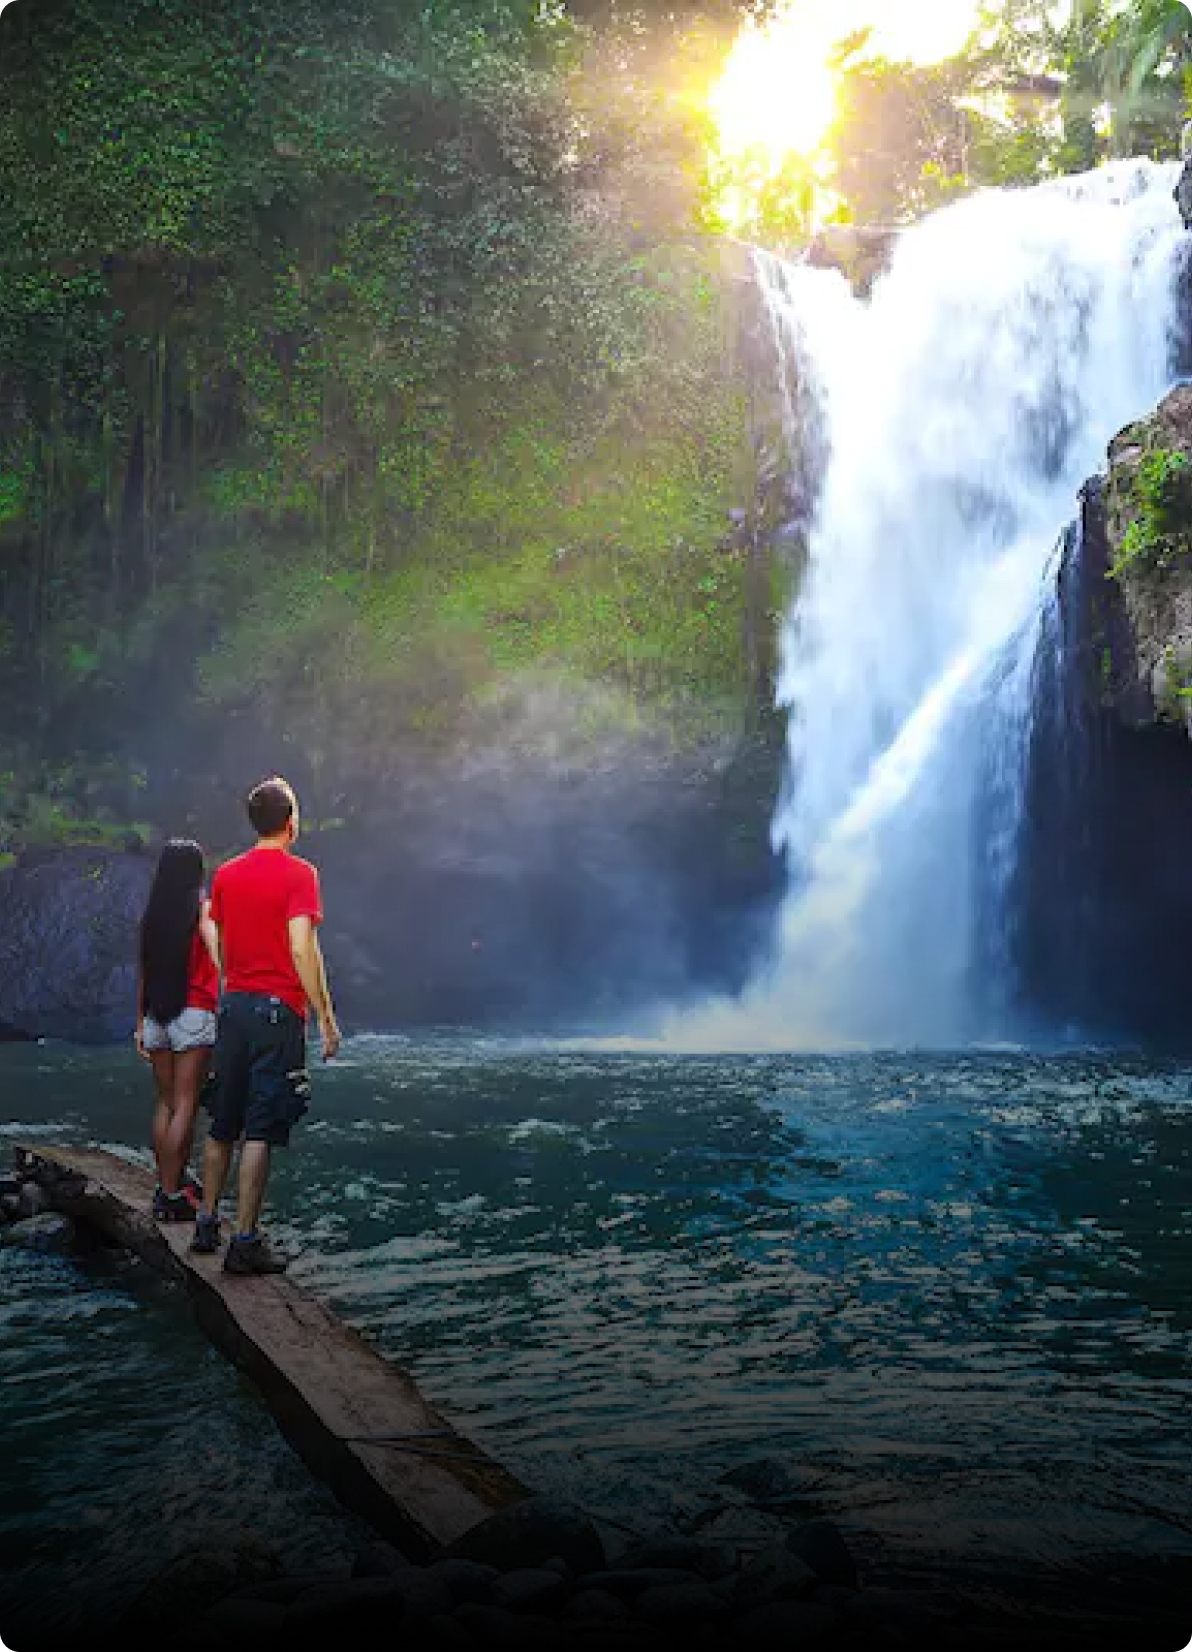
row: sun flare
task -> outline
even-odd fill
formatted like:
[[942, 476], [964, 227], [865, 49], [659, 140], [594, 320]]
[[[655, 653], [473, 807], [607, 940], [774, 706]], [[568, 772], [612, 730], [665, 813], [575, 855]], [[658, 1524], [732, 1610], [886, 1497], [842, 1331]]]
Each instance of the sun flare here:
[[934, 62], [957, 52], [974, 24], [978, 0], [796, 0], [783, 14], [764, 25], [746, 24], [737, 39], [709, 101], [716, 125], [718, 153], [727, 160], [754, 157], [771, 176], [792, 156], [812, 158], [824, 143], [836, 111], [836, 81], [829, 63], [833, 47], [859, 29], [872, 29], [868, 50], [897, 61]]

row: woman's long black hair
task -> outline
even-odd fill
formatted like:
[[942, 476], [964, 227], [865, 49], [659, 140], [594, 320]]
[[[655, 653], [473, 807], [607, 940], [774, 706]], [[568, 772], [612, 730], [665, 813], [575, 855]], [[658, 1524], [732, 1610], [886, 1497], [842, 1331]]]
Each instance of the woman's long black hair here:
[[199, 917], [206, 865], [201, 847], [189, 839], [171, 839], [163, 847], [140, 926], [140, 953], [144, 1011], [164, 1026], [181, 1014], [186, 1004], [190, 952]]

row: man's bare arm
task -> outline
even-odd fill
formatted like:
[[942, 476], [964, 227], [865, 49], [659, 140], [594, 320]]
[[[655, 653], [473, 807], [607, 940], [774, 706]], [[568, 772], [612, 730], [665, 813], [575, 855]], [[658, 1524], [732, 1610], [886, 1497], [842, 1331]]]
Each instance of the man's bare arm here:
[[315, 927], [310, 918], [303, 916], [290, 919], [288, 926], [291, 955], [304, 990], [318, 1022], [324, 1059], [331, 1059], [339, 1049], [341, 1037], [334, 1013], [323, 959]]

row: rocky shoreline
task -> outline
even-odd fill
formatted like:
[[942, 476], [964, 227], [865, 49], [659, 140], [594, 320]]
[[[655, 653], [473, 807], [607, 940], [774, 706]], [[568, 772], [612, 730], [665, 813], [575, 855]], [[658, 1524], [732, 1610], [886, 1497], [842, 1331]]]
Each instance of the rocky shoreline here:
[[[836, 1523], [828, 1519], [798, 1520], [780, 1540], [756, 1545], [669, 1534], [615, 1541], [575, 1505], [536, 1497], [496, 1514], [430, 1562], [419, 1566], [382, 1542], [358, 1552], [350, 1575], [271, 1576], [261, 1557], [246, 1560], [235, 1583], [216, 1564], [204, 1577], [202, 1557], [191, 1556], [155, 1578], [116, 1627], [114, 1644], [132, 1647], [159, 1643], [163, 1604], [183, 1609], [187, 1627], [171, 1637], [183, 1652], [214, 1647], [259, 1652], [317, 1645], [414, 1652], [515, 1652], [682, 1652], [689, 1647], [785, 1652], [820, 1646], [850, 1652], [913, 1648], [952, 1652], [1005, 1648], [1007, 1652], [1171, 1652], [1186, 1642], [1192, 1617], [1139, 1600], [1137, 1613], [1107, 1599], [1064, 1599], [1023, 1581], [930, 1587], [867, 1580]], [[243, 1567], [258, 1574], [244, 1582]]]
[[[684, 1531], [630, 1534], [572, 1504], [539, 1495], [502, 1509], [442, 1551], [417, 1561], [379, 1540], [358, 1549], [349, 1570], [287, 1574], [272, 1551], [213, 1545], [169, 1562], [119, 1616], [70, 1635], [48, 1625], [46, 1639], [21, 1639], [21, 1652], [80, 1647], [105, 1652], [161, 1645], [163, 1623], [180, 1652], [280, 1652], [343, 1641], [357, 1652], [486, 1652], [685, 1652], [686, 1647], [784, 1652], [816, 1647], [848, 1652], [908, 1648], [949, 1652], [1004, 1648], [1010, 1652], [1170, 1652], [1187, 1644], [1192, 1623], [1192, 1592], [1161, 1566], [1136, 1564], [1133, 1587], [1122, 1578], [1130, 1562], [1116, 1562], [1100, 1574], [1015, 1576], [993, 1556], [980, 1577], [957, 1578], [957, 1566], [942, 1563], [929, 1577], [889, 1561], [862, 1560], [834, 1520], [816, 1514], [798, 1472], [781, 1457], [762, 1457], [722, 1476], [724, 1495]], [[0, 1177], [0, 1245], [67, 1254], [84, 1241], [81, 1228], [52, 1209], [44, 1188], [11, 1172]]]

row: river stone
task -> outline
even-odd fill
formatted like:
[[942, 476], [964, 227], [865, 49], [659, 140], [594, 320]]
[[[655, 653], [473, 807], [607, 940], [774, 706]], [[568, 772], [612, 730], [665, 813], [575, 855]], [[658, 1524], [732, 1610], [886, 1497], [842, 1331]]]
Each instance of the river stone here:
[[838, 1527], [831, 1520], [821, 1519], [807, 1522], [791, 1530], [786, 1539], [786, 1548], [807, 1563], [824, 1582], [837, 1584], [850, 1590], [857, 1587], [857, 1571], [855, 1562]]
[[[834, 1636], [831, 1643], [833, 1652], [905, 1652], [913, 1648], [917, 1652], [920, 1645], [929, 1644], [936, 1651], [938, 1644], [933, 1636], [925, 1643], [917, 1637], [909, 1637], [899, 1630], [883, 1625], [854, 1628], [845, 1632], [841, 1637]], [[1019, 1652], [1028, 1652], [1028, 1647], [1019, 1647]]]
[[202, 1630], [210, 1639], [212, 1644], [236, 1648], [262, 1645], [281, 1633], [286, 1625], [288, 1614], [286, 1604], [236, 1595], [216, 1603], [199, 1620]]
[[670, 1537], [643, 1541], [626, 1550], [618, 1560], [618, 1569], [662, 1568], [689, 1572], [708, 1581], [715, 1581], [733, 1572], [738, 1563], [738, 1551], [732, 1544], [681, 1537]]
[[465, 1629], [479, 1648], [513, 1652], [533, 1652], [538, 1647], [544, 1652], [564, 1645], [563, 1631], [550, 1617], [528, 1614], [516, 1614], [496, 1606], [469, 1604], [458, 1608], [452, 1615], [453, 1619]]
[[540, 1568], [515, 1570], [497, 1578], [490, 1587], [494, 1605], [517, 1611], [548, 1609], [567, 1595], [569, 1583], [555, 1571]]
[[781, 1506], [785, 1513], [768, 1512], [755, 1504], [738, 1504], [722, 1508], [701, 1524], [701, 1541], [730, 1543], [740, 1551], [749, 1552], [767, 1544], [784, 1543], [791, 1528], [791, 1510], [799, 1517], [807, 1512], [806, 1508], [785, 1504]]
[[844, 1605], [845, 1616], [868, 1626], [885, 1625], [912, 1632], [929, 1631], [940, 1625], [956, 1622], [964, 1613], [957, 1599], [941, 1591], [909, 1588], [905, 1589], [866, 1588], [852, 1593]]
[[31, 1218], [52, 1211], [52, 1201], [46, 1190], [36, 1181], [26, 1180], [19, 1186], [19, 1214], [25, 1218]]
[[474, 1602], [487, 1602], [491, 1600], [494, 1583], [501, 1575], [495, 1567], [463, 1559], [448, 1559], [435, 1562], [424, 1568], [424, 1574], [443, 1587], [454, 1606]]
[[278, 1578], [282, 1571], [281, 1561], [273, 1552], [247, 1543], [227, 1551], [199, 1546], [169, 1562], [139, 1591], [115, 1627], [118, 1644], [142, 1645], [136, 1634], [149, 1629], [156, 1635], [162, 1622], [181, 1622], [198, 1615], [244, 1588]]
[[717, 1483], [739, 1491], [761, 1506], [779, 1506], [797, 1502], [812, 1502], [822, 1483], [817, 1477], [779, 1457], [763, 1457], [738, 1466], [719, 1476]]
[[694, 1581], [694, 1574], [675, 1568], [647, 1568], [627, 1569], [617, 1568], [589, 1573], [583, 1579], [584, 1587], [604, 1590], [620, 1596], [640, 1594], [648, 1588], [682, 1587]]
[[628, 1610], [624, 1602], [611, 1592], [597, 1588], [584, 1588], [573, 1595], [564, 1608], [563, 1615], [570, 1622], [584, 1622], [605, 1623], [613, 1621], [625, 1621], [628, 1616]]
[[342, 1639], [377, 1641], [392, 1635], [394, 1628], [407, 1614], [407, 1599], [395, 1578], [350, 1578], [306, 1590], [291, 1603], [285, 1616], [284, 1631], [288, 1641], [304, 1646], [325, 1637], [335, 1641]]
[[823, 1606], [801, 1601], [779, 1601], [755, 1609], [734, 1620], [732, 1627], [732, 1643], [735, 1652], [740, 1648], [747, 1652], [791, 1652], [795, 1649], [820, 1644], [834, 1637], [839, 1620], [835, 1614]]
[[692, 1628], [712, 1623], [728, 1615], [729, 1607], [703, 1580], [692, 1577], [686, 1584], [646, 1589], [634, 1602], [634, 1613], [648, 1623], [677, 1630]]
[[434, 1572], [415, 1566], [394, 1575], [390, 1581], [401, 1594], [405, 1603], [405, 1616], [412, 1623], [423, 1623], [436, 1616], [451, 1614], [460, 1602], [455, 1598], [444, 1577]]
[[614, 1621], [598, 1623], [568, 1622], [567, 1652], [685, 1652], [688, 1648], [703, 1641], [690, 1633], [678, 1640], [669, 1634], [639, 1623]]
[[501, 1510], [468, 1531], [445, 1550], [446, 1557], [472, 1559], [498, 1568], [501, 1572], [538, 1567], [551, 1558], [563, 1558], [574, 1572], [581, 1574], [602, 1568], [605, 1563], [603, 1544], [594, 1523], [578, 1506], [548, 1497], [531, 1497]]
[[762, 1550], [750, 1559], [740, 1571], [733, 1603], [738, 1609], [747, 1610], [781, 1600], [808, 1596], [821, 1582], [819, 1574], [801, 1557], [780, 1546], [774, 1546]]
[[0, 1243], [41, 1252], [63, 1253], [71, 1248], [75, 1234], [74, 1225], [68, 1217], [47, 1212], [19, 1220], [4, 1228]]
[[[439, 1615], [430, 1619], [420, 1630], [415, 1643], [419, 1652], [475, 1652], [477, 1645], [475, 1638], [459, 1623], [449, 1615]], [[402, 1643], [399, 1638], [391, 1643], [396, 1652]]]
[[387, 1578], [409, 1568], [413, 1563], [392, 1544], [380, 1540], [366, 1545], [355, 1553], [351, 1571], [352, 1578]]
[[229, 1601], [255, 1601], [289, 1606], [303, 1594], [319, 1589], [337, 1586], [345, 1581], [342, 1573], [313, 1573], [309, 1574], [290, 1574], [261, 1583], [254, 1584], [238, 1589], [225, 1599]]

